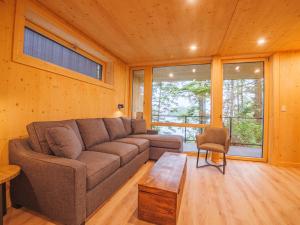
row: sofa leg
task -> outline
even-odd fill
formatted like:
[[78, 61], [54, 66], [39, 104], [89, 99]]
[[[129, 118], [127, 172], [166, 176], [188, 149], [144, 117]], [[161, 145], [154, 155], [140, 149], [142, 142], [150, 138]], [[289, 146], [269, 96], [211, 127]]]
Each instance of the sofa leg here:
[[82, 224], [81, 222], [81, 225], [85, 225], [85, 220]]
[[22, 208], [22, 205], [14, 203], [13, 202], [11, 206], [14, 207], [12, 208], [18, 209]]

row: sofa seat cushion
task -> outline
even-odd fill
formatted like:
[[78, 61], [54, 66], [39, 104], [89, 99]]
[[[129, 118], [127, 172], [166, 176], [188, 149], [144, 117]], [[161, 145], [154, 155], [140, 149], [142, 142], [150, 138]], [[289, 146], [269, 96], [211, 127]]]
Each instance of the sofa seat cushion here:
[[112, 141], [114, 142], [108, 142], [93, 146], [93, 147], [88, 150], [91, 151], [102, 152], [106, 153], [113, 154], [120, 157], [121, 161], [121, 166], [125, 165], [127, 163], [135, 157], [138, 153], [138, 151], [139, 151], [137, 146], [130, 144], [118, 142]]
[[120, 166], [120, 157], [116, 156], [116, 155], [99, 152], [89, 151], [84, 151], [78, 156], [77, 160], [86, 164], [87, 172], [87, 190], [91, 190], [92, 189], [98, 184], [115, 172]]
[[46, 133], [47, 129], [60, 126], [68, 126], [72, 128], [78, 138], [80, 142], [81, 148], [83, 150], [85, 149], [84, 144], [77, 125], [75, 120], [65, 120], [61, 121], [51, 121], [33, 122], [26, 126], [30, 139], [31, 147], [32, 147], [34, 151], [41, 153], [52, 155], [53, 155], [53, 152], [52, 152], [48, 143], [46, 139]]
[[204, 143], [206, 144], [202, 144], [198, 147], [203, 150], [208, 150], [216, 152], [224, 153], [225, 151], [224, 145], [217, 144], [213, 143]]
[[183, 140], [182, 136], [176, 135], [156, 135], [144, 134], [141, 134], [137, 135], [131, 135], [127, 137], [135, 138], [139, 138], [146, 139], [150, 141], [150, 146], [155, 147], [163, 148], [180, 149], [182, 146]]
[[146, 139], [138, 138], [124, 138], [115, 140], [117, 142], [127, 143], [129, 144], [136, 145], [138, 147], [139, 151], [139, 153], [143, 152], [144, 151], [150, 147], [150, 141]]

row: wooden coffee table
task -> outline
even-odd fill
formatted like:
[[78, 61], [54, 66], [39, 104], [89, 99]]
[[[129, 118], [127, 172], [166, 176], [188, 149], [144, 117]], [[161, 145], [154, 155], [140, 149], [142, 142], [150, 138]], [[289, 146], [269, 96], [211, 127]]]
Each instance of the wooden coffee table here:
[[155, 164], [149, 173], [138, 183], [138, 215], [139, 219], [158, 224], [171, 225], [176, 224], [179, 212], [181, 199], [186, 175], [186, 165], [187, 157], [185, 154], [166, 152], [161, 157]]

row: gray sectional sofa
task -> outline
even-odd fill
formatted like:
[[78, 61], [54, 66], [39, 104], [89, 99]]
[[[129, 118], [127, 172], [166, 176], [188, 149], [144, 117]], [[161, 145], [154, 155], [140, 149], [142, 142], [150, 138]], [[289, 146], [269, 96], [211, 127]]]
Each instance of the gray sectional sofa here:
[[[74, 225], [84, 224], [86, 219], [90, 215], [139, 169], [148, 159], [157, 160], [165, 151], [182, 152], [182, 137], [174, 135], [159, 135], [155, 132], [146, 130], [144, 121], [124, 118], [97, 118], [93, 119], [85, 119], [43, 122], [33, 122], [27, 126], [29, 138], [25, 139], [14, 139], [9, 142], [9, 163], [21, 166], [22, 170], [21, 175], [12, 181], [11, 186], [12, 207], [27, 207], [63, 224]], [[68, 158], [57, 154], [48, 137], [51, 129], [52, 135], [56, 128], [62, 126], [68, 127], [76, 137], [76, 146], [77, 152]], [[56, 133], [57, 139], [64, 139], [64, 135]]]

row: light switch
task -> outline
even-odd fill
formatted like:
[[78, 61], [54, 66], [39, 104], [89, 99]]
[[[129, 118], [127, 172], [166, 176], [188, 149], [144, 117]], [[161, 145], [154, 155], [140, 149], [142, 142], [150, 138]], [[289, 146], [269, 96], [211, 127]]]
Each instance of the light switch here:
[[287, 110], [287, 109], [286, 105], [282, 105], [281, 108], [281, 112], [286, 112]]

